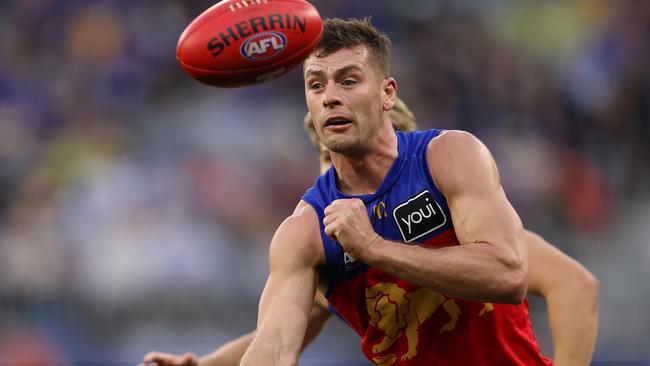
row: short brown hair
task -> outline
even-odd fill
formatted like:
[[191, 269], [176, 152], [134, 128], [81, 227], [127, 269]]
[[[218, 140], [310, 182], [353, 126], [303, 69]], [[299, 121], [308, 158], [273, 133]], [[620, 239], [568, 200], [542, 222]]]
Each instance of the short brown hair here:
[[319, 44], [314, 53], [318, 57], [324, 57], [341, 49], [354, 47], [360, 45], [366, 46], [370, 52], [371, 58], [383, 75], [381, 76], [388, 77], [390, 70], [390, 52], [391, 42], [389, 37], [375, 28], [371, 23], [371, 17], [362, 19], [350, 18], [346, 20], [338, 18], [334, 18], [326, 19], [323, 23], [323, 34]]
[[[389, 118], [395, 130], [400, 131], [415, 131], [418, 127], [414, 115], [405, 103], [405, 102], [398, 97], [397, 96], [393, 107], [389, 113]], [[304, 118], [304, 126], [308, 133], [309, 137], [319, 156], [325, 153], [329, 154], [329, 152], [321, 143], [315, 129], [311, 116], [308, 112]]]

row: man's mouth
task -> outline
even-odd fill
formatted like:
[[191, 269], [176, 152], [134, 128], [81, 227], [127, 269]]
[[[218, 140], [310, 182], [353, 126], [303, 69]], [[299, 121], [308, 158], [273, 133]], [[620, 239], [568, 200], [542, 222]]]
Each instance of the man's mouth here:
[[331, 118], [325, 121], [324, 127], [335, 126], [341, 126], [346, 125], [351, 123], [351, 121], [345, 118], [341, 117], [334, 117], [336, 118]]

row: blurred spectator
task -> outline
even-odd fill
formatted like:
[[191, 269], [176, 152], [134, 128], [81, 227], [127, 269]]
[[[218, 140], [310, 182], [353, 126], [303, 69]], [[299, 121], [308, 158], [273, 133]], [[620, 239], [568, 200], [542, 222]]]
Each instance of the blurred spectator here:
[[71, 364], [66, 358], [65, 353], [59, 343], [49, 334], [41, 330], [25, 326], [14, 326], [10, 328], [0, 332], [0, 361], [3, 365], [18, 366], [66, 366]]

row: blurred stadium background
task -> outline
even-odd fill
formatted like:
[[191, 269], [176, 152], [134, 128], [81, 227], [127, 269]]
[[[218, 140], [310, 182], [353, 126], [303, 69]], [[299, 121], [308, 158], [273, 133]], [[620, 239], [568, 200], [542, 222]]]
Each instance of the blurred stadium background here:
[[[274, 230], [317, 176], [316, 157], [300, 124], [305, 110], [300, 70], [265, 85], [226, 91], [201, 85], [185, 75], [175, 61], [175, 43], [186, 23], [212, 4], [208, 1], [0, 0], [0, 365], [135, 365], [149, 349], [202, 354], [255, 326], [257, 300], [267, 272], [267, 246]], [[650, 365], [650, 21], [650, 1], [640, 0], [456, 0], [452, 1], [324, 0], [314, 2], [324, 17], [373, 16], [375, 24], [394, 38], [393, 73], [399, 82], [399, 93], [414, 111], [421, 127], [463, 128], [479, 136], [493, 151], [501, 170], [504, 186], [527, 227], [539, 232], [590, 269], [601, 280], [600, 329], [593, 365]], [[365, 365], [355, 335], [337, 320], [332, 320], [327, 331], [303, 356], [303, 365]], [[546, 354], [553, 353], [543, 301], [531, 297], [532, 315], [539, 340]]]

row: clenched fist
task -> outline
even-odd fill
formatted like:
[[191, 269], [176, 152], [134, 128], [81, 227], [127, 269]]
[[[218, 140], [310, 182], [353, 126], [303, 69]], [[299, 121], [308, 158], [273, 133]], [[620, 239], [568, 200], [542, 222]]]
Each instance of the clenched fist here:
[[360, 199], [355, 198], [353, 199], [341, 199], [333, 201], [324, 211], [325, 216], [323, 222], [325, 229], [325, 233], [334, 240], [338, 241], [346, 252], [358, 260], [363, 260], [364, 256], [367, 252], [371, 244], [380, 238], [373, 228], [369, 219], [366, 206]]

